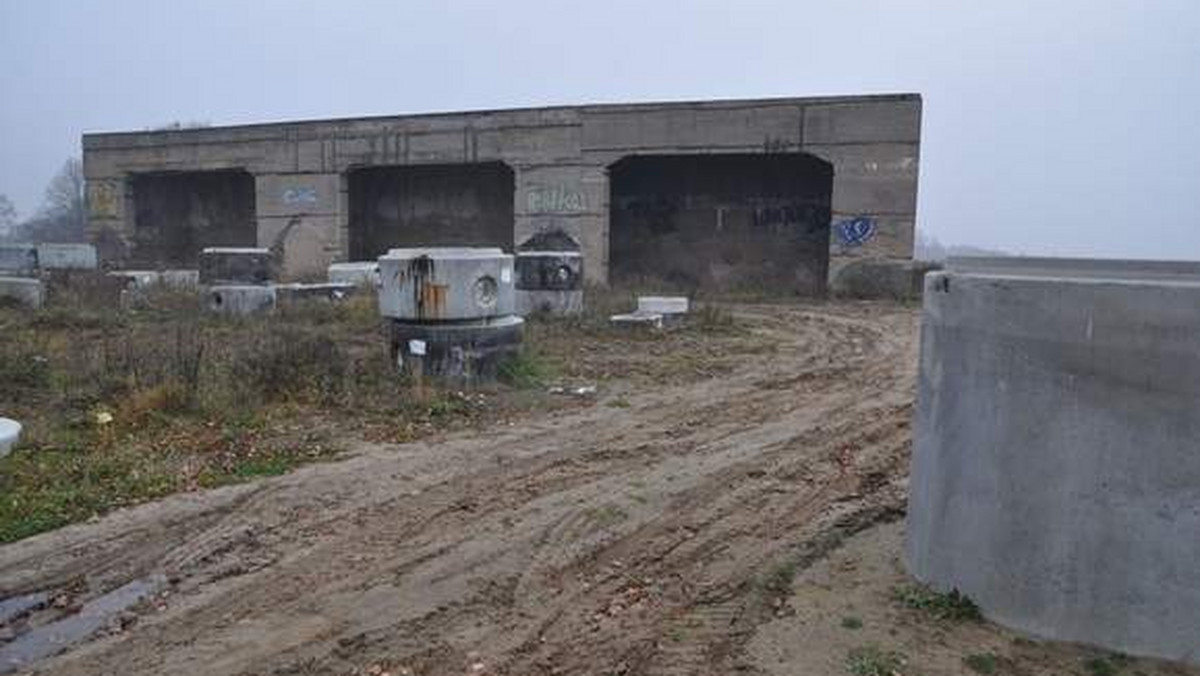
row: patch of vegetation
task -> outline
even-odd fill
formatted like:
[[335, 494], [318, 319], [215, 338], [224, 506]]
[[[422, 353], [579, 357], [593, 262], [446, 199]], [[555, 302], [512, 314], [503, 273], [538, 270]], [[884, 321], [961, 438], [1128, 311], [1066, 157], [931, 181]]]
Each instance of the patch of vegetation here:
[[853, 676], [895, 676], [902, 675], [905, 659], [903, 655], [894, 651], [886, 651], [875, 645], [853, 648], [848, 655], [846, 664], [847, 672]]
[[293, 305], [270, 316], [242, 318], [217, 317], [198, 311], [198, 294], [154, 291], [127, 308], [96, 311], [106, 303], [84, 296], [89, 291], [57, 290], [57, 305], [48, 311], [0, 310], [0, 411], [25, 427], [19, 447], [0, 462], [0, 542], [8, 542], [168, 494], [285, 473], [298, 465], [334, 455], [329, 427], [360, 427], [382, 420], [396, 432], [383, 435], [387, 440], [407, 440], [473, 419], [482, 409], [468, 396], [434, 387], [418, 396], [394, 372], [370, 297], [338, 305], [318, 303]]
[[1107, 657], [1099, 656], [1090, 658], [1084, 662], [1084, 667], [1091, 676], [1117, 676], [1121, 673], [1128, 662], [1129, 658], [1123, 655], [1111, 655]]
[[977, 653], [966, 656], [963, 660], [965, 665], [974, 672], [986, 676], [990, 676], [997, 673], [998, 667], [998, 660], [995, 655], [988, 653]]
[[894, 599], [899, 603], [911, 609], [922, 611], [939, 620], [950, 621], [982, 621], [982, 613], [976, 604], [968, 597], [955, 590], [946, 593], [938, 592], [925, 585], [914, 584], [898, 587], [893, 590]]
[[609, 504], [596, 508], [589, 508], [588, 513], [589, 518], [602, 526], [612, 525], [618, 523], [627, 519], [629, 515], [624, 509], [617, 505], [613, 504]]
[[841, 627], [850, 630], [858, 630], [862, 628], [863, 624], [862, 620], [856, 617], [844, 617], [841, 621]]
[[607, 404], [608, 407], [613, 408], [626, 409], [631, 407], [630, 402], [626, 399], [622, 397], [618, 397], [609, 401]]
[[689, 319], [697, 328], [706, 331], [718, 331], [732, 329], [735, 325], [735, 320], [732, 313], [724, 306], [706, 303], [700, 305], [693, 310]]
[[247, 435], [230, 440], [223, 430], [212, 428], [208, 434], [197, 434], [178, 425], [157, 429], [155, 445], [118, 443], [108, 428], [78, 433], [77, 444], [65, 446], [31, 446], [0, 460], [0, 542], [9, 542], [102, 514], [113, 509], [133, 505], [180, 491], [228, 484], [263, 476], [282, 474], [298, 465], [334, 455], [334, 450], [317, 442], [271, 449], [260, 448], [258, 436]]
[[497, 375], [501, 382], [519, 389], [533, 389], [542, 387], [554, 376], [554, 369], [545, 361], [528, 349], [523, 349], [517, 354], [501, 363], [498, 367]]
[[786, 561], [772, 568], [760, 581], [760, 586], [763, 591], [774, 596], [790, 596], [792, 592], [792, 586], [799, 569], [797, 561]]

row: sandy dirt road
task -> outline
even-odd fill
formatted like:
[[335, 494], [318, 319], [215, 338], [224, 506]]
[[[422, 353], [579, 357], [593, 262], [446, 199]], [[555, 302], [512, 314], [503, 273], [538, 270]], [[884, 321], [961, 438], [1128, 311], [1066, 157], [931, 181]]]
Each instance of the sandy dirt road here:
[[733, 373], [695, 383], [624, 392], [619, 406], [603, 398], [594, 406], [532, 417], [507, 426], [402, 445], [363, 446], [344, 460], [306, 467], [286, 476], [145, 505], [0, 548], [0, 588], [5, 594], [83, 587], [92, 594], [159, 574], [170, 581], [165, 594], [118, 620], [122, 627], [31, 667], [39, 674], [723, 674], [753, 670], [745, 651], [757, 628], [786, 611], [791, 575], [815, 563], [853, 533], [902, 515], [915, 375], [917, 314], [912, 308], [886, 305], [739, 306], [736, 314], [772, 349], [748, 355]]

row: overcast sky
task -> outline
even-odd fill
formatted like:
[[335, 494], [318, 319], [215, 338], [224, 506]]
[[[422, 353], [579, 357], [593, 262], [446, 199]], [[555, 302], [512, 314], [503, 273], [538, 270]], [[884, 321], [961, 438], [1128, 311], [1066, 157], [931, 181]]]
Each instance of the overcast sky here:
[[533, 1], [398, 0], [321, 2], [233, 0], [0, 0], [0, 193], [9, 194], [24, 217], [37, 208], [45, 184], [66, 157], [78, 154], [81, 132], [143, 129], [178, 120], [219, 124], [551, 104], [904, 92], [925, 95], [918, 227], [944, 241], [1033, 253], [1200, 259], [1200, 2], [1193, 0], [892, 1], [816, 0], [685, 2], [651, 0]]

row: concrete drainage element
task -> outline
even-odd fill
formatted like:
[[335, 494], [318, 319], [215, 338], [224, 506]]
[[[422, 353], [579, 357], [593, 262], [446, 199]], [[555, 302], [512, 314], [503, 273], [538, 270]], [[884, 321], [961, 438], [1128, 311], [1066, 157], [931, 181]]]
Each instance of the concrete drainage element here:
[[1093, 644], [1115, 651], [1200, 663], [1200, 452], [1200, 263], [1097, 261], [1041, 259], [961, 259], [926, 277], [917, 417], [910, 495], [907, 558], [914, 576], [943, 590], [957, 589], [977, 602], [989, 619], [1046, 638]]
[[328, 282], [333, 283], [348, 283], [363, 287], [378, 288], [380, 284], [379, 262], [348, 262], [331, 264], [328, 268]]
[[199, 280], [201, 284], [211, 286], [246, 285], [267, 285], [274, 279], [274, 260], [271, 251], [265, 248], [226, 248], [216, 247], [203, 249], [199, 258]]
[[522, 341], [524, 319], [510, 315], [494, 318], [436, 323], [408, 323], [395, 321], [391, 323], [391, 353], [399, 369], [405, 373], [428, 375], [442, 379], [465, 382], [494, 379], [501, 363], [519, 352]]
[[212, 286], [207, 290], [209, 310], [217, 313], [235, 315], [248, 315], [269, 312], [275, 308], [277, 299], [276, 288], [271, 286], [243, 285]]
[[611, 323], [626, 326], [648, 326], [655, 329], [660, 329], [666, 326], [681, 323], [689, 310], [689, 301], [688, 297], [672, 296], [639, 296], [637, 300], [637, 309], [632, 313], [615, 315], [610, 318]]
[[379, 259], [381, 282], [379, 297], [380, 312], [383, 316], [404, 321], [434, 321], [465, 320], [510, 315], [514, 312], [513, 257], [496, 248], [422, 248], [418, 249], [393, 249]]
[[583, 310], [583, 257], [579, 251], [518, 251], [516, 255], [516, 287], [515, 296], [517, 313], [525, 316], [538, 312], [567, 316], [580, 314]]
[[402, 371], [415, 375], [429, 374], [441, 378], [467, 382], [494, 377], [499, 362], [516, 353], [521, 343], [523, 320], [514, 316], [513, 257], [493, 248], [433, 248], [429, 249], [394, 249], [379, 259], [381, 282], [378, 299], [381, 316], [391, 320], [391, 354]]
[[584, 261], [578, 242], [566, 232], [558, 228], [552, 228], [535, 234], [519, 245], [516, 257], [515, 297], [517, 313], [524, 316], [539, 312], [562, 316], [578, 315], [582, 313], [584, 305]]
[[42, 282], [37, 279], [21, 277], [0, 277], [0, 301], [7, 299], [30, 309], [39, 309], [43, 306], [45, 299], [45, 288]]
[[18, 440], [23, 427], [17, 421], [6, 418], [0, 418], [0, 457], [8, 455]]

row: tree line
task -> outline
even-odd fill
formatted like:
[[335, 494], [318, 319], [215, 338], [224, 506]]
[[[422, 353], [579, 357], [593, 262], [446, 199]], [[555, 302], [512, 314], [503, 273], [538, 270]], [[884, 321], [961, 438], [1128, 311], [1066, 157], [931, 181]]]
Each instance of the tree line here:
[[86, 210], [85, 183], [82, 162], [77, 158], [69, 158], [47, 185], [41, 206], [29, 219], [21, 220], [11, 200], [5, 194], [0, 194], [0, 240], [38, 242], [86, 242]]

